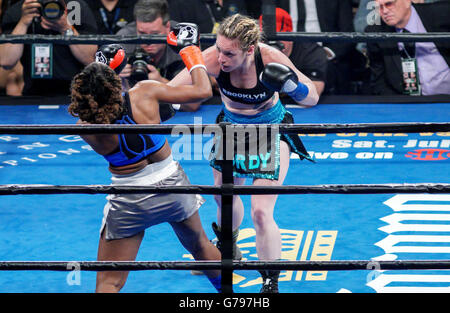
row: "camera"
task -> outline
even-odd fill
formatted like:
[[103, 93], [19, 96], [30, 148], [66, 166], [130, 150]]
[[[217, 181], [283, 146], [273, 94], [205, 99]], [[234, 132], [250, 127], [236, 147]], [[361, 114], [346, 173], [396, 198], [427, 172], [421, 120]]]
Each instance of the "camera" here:
[[138, 47], [134, 52], [129, 58], [128, 62], [132, 67], [132, 71], [130, 77], [130, 82], [136, 83], [143, 80], [147, 80], [149, 72], [147, 65], [151, 65], [153, 62], [152, 57], [144, 50]]
[[38, 1], [41, 5], [40, 14], [46, 19], [52, 20], [59, 19], [64, 13], [65, 9], [65, 5], [63, 1], [64, 0], [38, 0]]

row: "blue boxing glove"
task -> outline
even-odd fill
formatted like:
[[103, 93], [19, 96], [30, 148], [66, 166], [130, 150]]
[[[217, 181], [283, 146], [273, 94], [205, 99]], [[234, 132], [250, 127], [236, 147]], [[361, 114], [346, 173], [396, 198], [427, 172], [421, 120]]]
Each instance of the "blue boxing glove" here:
[[309, 92], [308, 87], [304, 84], [298, 81], [298, 78], [295, 72], [287, 66], [283, 64], [277, 63], [268, 63], [265, 67], [263, 71], [260, 75], [260, 80], [265, 87], [273, 91], [287, 93], [294, 101], [299, 102], [306, 98]]

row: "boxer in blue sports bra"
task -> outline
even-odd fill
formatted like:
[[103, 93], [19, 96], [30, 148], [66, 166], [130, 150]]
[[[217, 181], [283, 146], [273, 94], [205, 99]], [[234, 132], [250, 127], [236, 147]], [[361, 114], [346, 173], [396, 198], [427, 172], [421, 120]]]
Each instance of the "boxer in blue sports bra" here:
[[[199, 34], [196, 24], [180, 23], [170, 33], [167, 40], [169, 45], [174, 46], [181, 56], [194, 81], [194, 85], [175, 88], [156, 81], [141, 81], [122, 97], [122, 84], [118, 75], [126, 62], [123, 48], [119, 45], [108, 45], [100, 47], [96, 55], [96, 62], [92, 63], [72, 79], [72, 100], [68, 110], [72, 115], [78, 117], [80, 124], [160, 124], [159, 102], [180, 103], [201, 101], [211, 96], [211, 86], [198, 43]], [[199, 195], [187, 194], [116, 194], [108, 195], [101, 227], [97, 259], [100, 261], [135, 260], [146, 229], [151, 226], [166, 222], [170, 224], [182, 244], [193, 256], [196, 260], [220, 260], [220, 252], [207, 238], [201, 223], [198, 210], [205, 200]], [[94, 150], [108, 161], [112, 185], [174, 186], [191, 184], [179, 163], [173, 160], [171, 149], [165, 137], [161, 135], [139, 134], [94, 134], [81, 136]], [[103, 271], [97, 273], [96, 292], [118, 292], [124, 285], [129, 273], [125, 271]], [[204, 272], [215, 288], [220, 292], [221, 284], [220, 270], [205, 270]]]
[[[119, 143], [117, 148], [113, 152], [103, 156], [110, 164], [111, 166], [116, 167], [136, 163], [161, 149], [166, 142], [166, 138], [164, 135], [156, 134], [134, 134], [126, 133], [124, 134], [119, 134], [118, 139]], [[124, 93], [123, 111], [122, 116], [116, 120], [115, 124], [137, 124], [133, 118], [133, 114], [131, 106], [128, 92]]]

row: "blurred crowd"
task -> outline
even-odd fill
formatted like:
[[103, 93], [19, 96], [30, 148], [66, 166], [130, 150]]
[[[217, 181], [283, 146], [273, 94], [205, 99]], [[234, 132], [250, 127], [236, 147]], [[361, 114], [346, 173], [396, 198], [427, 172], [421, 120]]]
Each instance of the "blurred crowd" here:
[[[450, 94], [450, 40], [443, 42], [376, 42], [360, 43], [338, 42], [266, 41], [271, 45], [285, 53], [299, 70], [313, 81], [320, 95], [393, 95], [397, 94], [418, 95]], [[81, 34], [132, 35], [140, 34], [167, 35], [171, 26], [178, 22], [192, 22], [198, 24], [201, 33], [214, 33], [222, 19], [236, 13], [245, 14], [259, 21], [263, 30], [263, 16], [266, 1], [247, 0], [6, 0], [0, 0], [0, 33], [17, 35], [34, 34], [77, 36]], [[276, 7], [276, 32], [352, 32], [421, 33], [450, 31], [450, 0], [273, 0], [272, 5]], [[69, 95], [71, 78], [93, 60], [98, 47], [94, 45], [74, 44], [70, 45], [48, 44], [6, 44], [0, 44], [0, 95], [17, 96], [38, 96]], [[185, 67], [179, 56], [164, 44], [124, 45], [128, 56], [128, 64], [120, 75], [126, 83], [123, 88], [131, 88], [138, 80], [151, 79], [167, 82]], [[204, 49], [213, 44], [202, 44], [200, 48]]]

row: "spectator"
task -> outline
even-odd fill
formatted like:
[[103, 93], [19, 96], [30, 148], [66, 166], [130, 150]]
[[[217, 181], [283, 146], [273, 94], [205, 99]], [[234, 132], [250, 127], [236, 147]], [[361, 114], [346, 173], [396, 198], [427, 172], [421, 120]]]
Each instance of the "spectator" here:
[[135, 4], [137, 0], [89, 0], [88, 3], [92, 11], [97, 22], [98, 34], [115, 34], [122, 28], [134, 20], [133, 12]]
[[[327, 0], [299, 0], [295, 1], [285, 0], [276, 0], [277, 6], [282, 8], [289, 12], [294, 22], [294, 31], [304, 32], [354, 32], [353, 24], [352, 1], [348, 0], [331, 1]], [[346, 94], [350, 93], [351, 70], [353, 58], [355, 51], [355, 44], [351, 43], [333, 42], [328, 42], [322, 44], [328, 56], [329, 60], [327, 75], [327, 84], [325, 94]]]
[[[377, 4], [377, 0], [360, 0], [356, 13], [354, 17], [354, 27], [356, 32], [364, 32], [366, 27], [369, 25], [380, 24], [380, 16], [378, 13]], [[413, 3], [431, 3], [443, 0], [412, 0]]]
[[[185, 66], [180, 56], [171, 49], [169, 49], [165, 43], [160, 44], [124, 45], [126, 51], [129, 59], [129, 63], [133, 63], [134, 56], [139, 55], [144, 57], [148, 73], [145, 77], [135, 78], [136, 70], [133, 70], [132, 64], [127, 64], [120, 75], [124, 83], [124, 89], [127, 90], [139, 80], [144, 79], [155, 80], [166, 83], [178, 74]], [[117, 35], [141, 35], [145, 34], [152, 35], [167, 35], [170, 31], [171, 24], [177, 23], [169, 20], [168, 8], [168, 4], [166, 0], [140, 0], [135, 4], [134, 13], [135, 21], [129, 24], [117, 33]], [[193, 111], [199, 109], [200, 103], [194, 104], [182, 104], [182, 110]]]
[[[370, 88], [374, 94], [396, 94], [423, 95], [450, 94], [450, 43], [421, 42], [411, 43], [379, 42], [381, 43], [368, 43], [368, 52], [370, 61], [371, 73]], [[366, 32], [401, 32], [405, 31], [413, 33], [440, 32], [450, 32], [450, 21], [447, 16], [450, 11], [450, 2], [446, 1], [432, 3], [412, 4], [410, 0], [377, 0], [381, 21], [380, 25], [370, 25], [366, 28]]]
[[[177, 23], [169, 20], [168, 8], [168, 4], [166, 0], [140, 0], [135, 4], [134, 13], [135, 21], [129, 24], [117, 33], [117, 35], [166, 35], [169, 33], [171, 24]], [[123, 45], [129, 58], [138, 51], [143, 51], [151, 57], [149, 59], [151, 64], [147, 64], [148, 74], [148, 79], [156, 80], [162, 82], [167, 82], [175, 76], [180, 71], [184, 68], [184, 64], [178, 54], [169, 49], [165, 43], [159, 44]], [[123, 78], [129, 78], [132, 71], [132, 65], [128, 64], [122, 72], [120, 76]]]
[[[281, 41], [276, 43], [269, 43], [279, 48], [287, 56], [288, 56], [295, 66], [298, 69], [309, 78], [311, 79], [316, 88], [318, 95], [320, 96], [324, 90], [327, 71], [327, 56], [323, 48], [316, 43], [304, 42]], [[293, 29], [291, 16], [284, 10], [280, 8], [276, 8], [276, 32], [292, 32]], [[259, 17], [260, 27], [262, 23], [262, 16]]]
[[[18, 63], [13, 69], [7, 70], [0, 68], [0, 95], [19, 96], [22, 94], [23, 82], [22, 66], [19, 61]], [[20, 0], [0, 0], [0, 35], [2, 32], [1, 27], [1, 23], [3, 15], [7, 8]], [[1, 53], [0, 56], [1, 59]]]
[[[44, 96], [69, 95], [71, 79], [86, 65], [93, 62], [95, 53], [97, 49], [97, 45], [84, 45], [36, 44], [0, 44], [1, 66], [7, 69], [12, 69], [20, 61], [23, 66], [23, 72], [24, 82], [23, 95], [40, 95]], [[35, 0], [26, 0], [19, 2], [8, 8], [3, 17], [2, 28], [5, 33], [17, 35], [33, 34], [54, 35], [60, 34], [77, 36], [81, 34], [96, 34], [97, 28], [92, 12], [86, 9], [87, 5], [83, 0], [78, 0], [79, 5], [67, 11], [65, 2], [61, 0], [61, 16], [52, 18], [41, 16], [41, 4]], [[75, 23], [68, 19], [69, 14], [74, 19]]]

